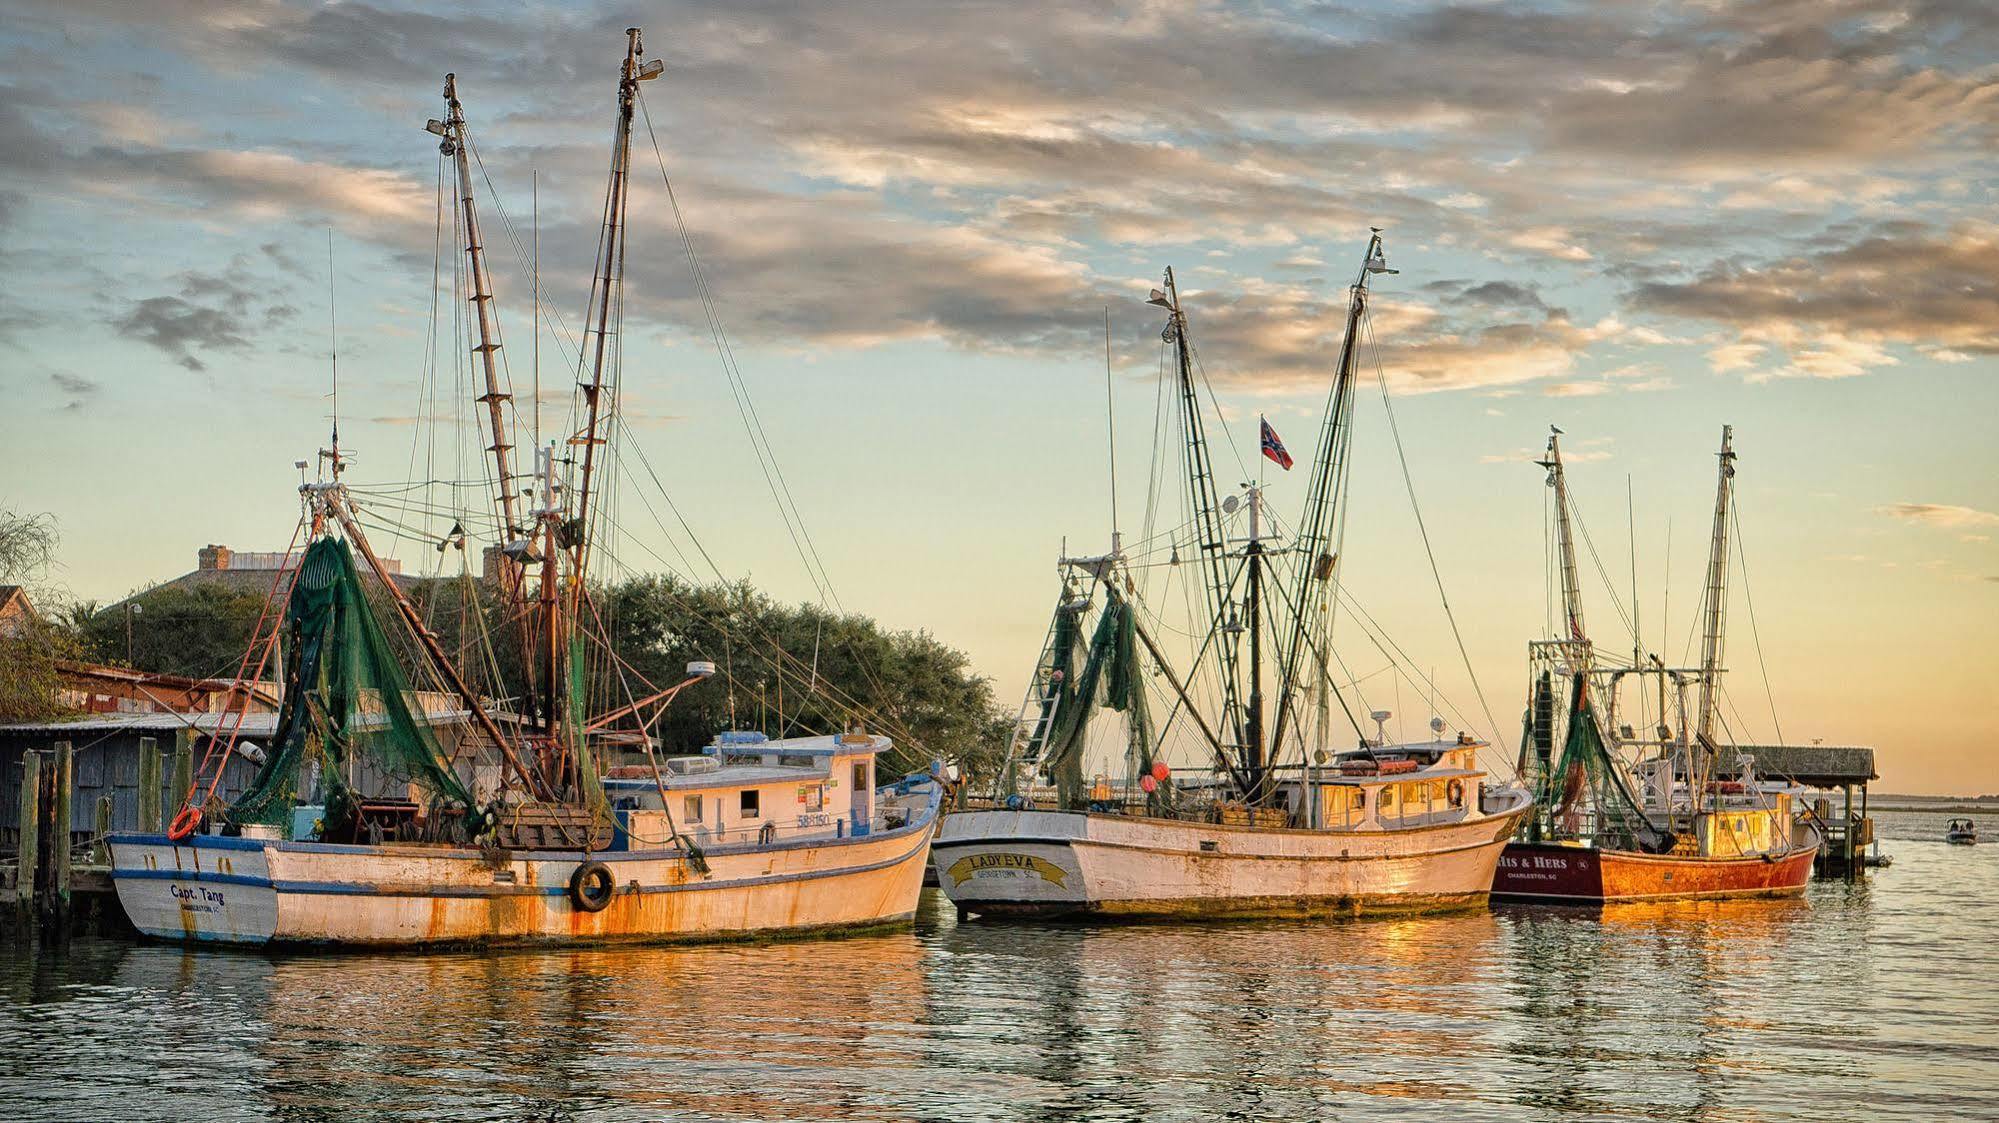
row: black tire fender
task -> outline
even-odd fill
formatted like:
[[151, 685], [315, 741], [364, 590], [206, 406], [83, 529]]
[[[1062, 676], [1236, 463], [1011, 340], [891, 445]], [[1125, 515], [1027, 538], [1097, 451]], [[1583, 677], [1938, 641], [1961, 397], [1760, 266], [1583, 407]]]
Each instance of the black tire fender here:
[[592, 860], [580, 864], [571, 874], [568, 884], [568, 895], [577, 910], [593, 913], [601, 911], [609, 905], [615, 894], [616, 884], [609, 867], [599, 861]]

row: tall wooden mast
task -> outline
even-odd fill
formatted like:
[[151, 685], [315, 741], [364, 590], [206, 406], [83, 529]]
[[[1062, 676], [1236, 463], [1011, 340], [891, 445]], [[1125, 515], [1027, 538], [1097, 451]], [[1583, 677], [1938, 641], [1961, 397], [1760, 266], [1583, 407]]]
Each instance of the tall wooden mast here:
[[[1279, 695], [1270, 744], [1280, 747], [1289, 726], [1300, 681], [1310, 670], [1304, 661], [1311, 643], [1313, 586], [1331, 582], [1338, 562], [1334, 552], [1339, 512], [1337, 508], [1350, 443], [1358, 333], [1367, 306], [1369, 278], [1374, 274], [1396, 272], [1387, 268], [1380, 230], [1372, 230], [1363, 263], [1351, 288], [1345, 333], [1329, 397], [1302, 519], [1293, 549], [1301, 557], [1293, 606], [1296, 612], [1287, 638], [1278, 645]], [[1321, 666], [1316, 673], [1321, 690], [1332, 690], [1330, 677]]]
[[[1234, 608], [1226, 534], [1193, 370], [1186, 318], [1180, 304], [1174, 273], [1170, 267], [1164, 273], [1165, 291], [1156, 291], [1148, 302], [1168, 309], [1171, 318], [1166, 333], [1175, 347], [1177, 379], [1185, 440], [1182, 454], [1194, 513], [1197, 549], [1205, 572], [1206, 604], [1215, 628], [1222, 629]], [[1239, 656], [1233, 637], [1217, 636], [1216, 644], [1222, 700], [1222, 726], [1240, 749], [1247, 739], [1240, 690]]]
[[661, 62], [639, 63], [643, 49], [641, 28], [627, 28], [627, 53], [621, 68], [617, 99], [618, 107], [600, 253], [596, 266], [593, 310], [595, 338], [588, 380], [578, 382], [584, 405], [583, 424], [568, 442], [581, 450], [581, 470], [575, 492], [574, 527], [564, 544], [572, 552], [571, 591], [579, 596], [587, 568], [590, 513], [599, 445], [603, 444], [604, 395], [608, 387], [605, 379], [608, 344], [616, 319], [621, 319], [620, 296], [624, 268], [631, 137], [639, 82], [659, 76]]
[[469, 300], [475, 311], [479, 342], [473, 349], [481, 364], [484, 393], [475, 400], [485, 405], [488, 434], [492, 442], [488, 449], [493, 458], [502, 527], [501, 545], [517, 542], [523, 532], [511, 455], [513, 426], [511, 415], [512, 396], [502, 384], [497, 357], [500, 346], [494, 300], [477, 216], [462, 106], [456, 94], [455, 74], [446, 74], [443, 96], [448, 107], [445, 122], [429, 122], [430, 131], [442, 136], [440, 150], [454, 159], [472, 291]]
[[1262, 488], [1253, 485], [1247, 492], [1249, 535], [1245, 551], [1247, 582], [1244, 617], [1249, 639], [1249, 659], [1243, 758], [1251, 802], [1261, 803], [1270, 794], [1264, 733], [1264, 705], [1262, 681], [1263, 581]]
[[1716, 498], [1704, 606], [1704, 628], [1697, 716], [1697, 741], [1711, 752], [1718, 702], [1718, 690], [1723, 654], [1727, 592], [1728, 538], [1727, 534], [1735, 456], [1732, 447], [1732, 426], [1724, 425], [1720, 450]]
[[1559, 446], [1560, 429], [1551, 427], [1546, 458], [1536, 463], [1548, 470], [1548, 485], [1554, 492], [1556, 539], [1561, 578], [1565, 639], [1576, 647], [1572, 657], [1586, 665], [1577, 668], [1579, 674], [1586, 673], [1589, 658], [1588, 637], [1584, 622], [1565, 473]]

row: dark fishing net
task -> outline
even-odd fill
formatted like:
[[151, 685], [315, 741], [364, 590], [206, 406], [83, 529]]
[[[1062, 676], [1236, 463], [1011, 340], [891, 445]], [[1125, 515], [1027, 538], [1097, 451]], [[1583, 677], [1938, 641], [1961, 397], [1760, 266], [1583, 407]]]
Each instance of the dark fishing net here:
[[425, 720], [410, 708], [410, 687], [370, 603], [346, 541], [329, 537], [314, 542], [304, 553], [286, 608], [285, 689], [277, 730], [257, 778], [226, 814], [231, 823], [289, 825], [294, 808], [315, 775], [325, 797], [327, 823], [349, 820], [362, 798], [385, 795], [405, 799], [413, 782], [430, 801], [470, 809], [473, 797]]
[[1546, 832], [1558, 838], [1590, 834], [1600, 847], [1661, 851], [1671, 847], [1671, 834], [1650, 821], [1626, 781], [1621, 769], [1606, 746], [1588, 690], [1586, 676], [1577, 675], [1575, 682], [1567, 735], [1557, 764], [1546, 772], [1539, 794], [1540, 806], [1550, 809]]

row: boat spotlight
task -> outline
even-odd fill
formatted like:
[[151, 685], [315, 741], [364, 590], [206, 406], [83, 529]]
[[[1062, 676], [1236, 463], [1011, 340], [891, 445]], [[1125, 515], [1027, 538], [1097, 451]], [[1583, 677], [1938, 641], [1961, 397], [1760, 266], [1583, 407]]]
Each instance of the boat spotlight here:
[[717, 665], [710, 661], [691, 661], [686, 668], [687, 674], [691, 677], [706, 678], [717, 674]]

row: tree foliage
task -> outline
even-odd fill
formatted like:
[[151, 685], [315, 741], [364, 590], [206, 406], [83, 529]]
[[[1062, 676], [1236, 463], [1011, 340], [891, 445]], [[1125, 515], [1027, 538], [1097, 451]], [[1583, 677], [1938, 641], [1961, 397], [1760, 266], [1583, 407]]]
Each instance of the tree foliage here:
[[115, 606], [85, 615], [79, 612], [80, 639], [95, 658], [105, 662], [126, 663], [138, 670], [200, 678], [235, 676], [264, 604], [266, 591], [251, 592], [217, 584], [185, 586], [168, 585], [142, 592]]
[[[897, 751], [883, 762], [884, 775], [918, 770], [937, 758], [982, 773], [1003, 750], [1006, 725], [995, 705], [990, 682], [973, 671], [966, 656], [924, 631], [886, 631], [869, 617], [777, 603], [746, 583], [699, 586], [668, 576], [643, 576], [596, 588], [587, 628], [608, 641], [622, 665], [599, 653], [588, 663], [590, 709], [601, 713], [683, 680], [690, 661], [713, 661], [719, 673], [681, 693], [653, 731], [667, 754], [694, 752], [722, 729], [756, 729], [775, 737], [838, 733], [852, 725], [893, 737]], [[139, 669], [196, 676], [234, 673], [262, 607], [262, 596], [215, 586], [158, 588], [134, 598], [130, 663]], [[490, 584], [439, 578], [418, 583], [410, 592], [423, 617], [473, 688], [524, 714], [532, 709], [517, 631]], [[108, 660], [124, 660], [127, 622], [122, 607], [90, 615], [83, 629], [92, 649]], [[412, 646], [404, 655], [417, 666], [424, 657]], [[377, 608], [386, 620], [391, 610], [377, 598]]]
[[888, 631], [866, 616], [832, 613], [817, 605], [780, 605], [747, 584], [693, 586], [671, 577], [634, 578], [604, 591], [601, 614], [616, 650], [646, 679], [660, 683], [678, 682], [690, 660], [708, 660], [718, 665], [715, 679], [692, 688], [678, 699], [658, 731], [668, 751], [696, 748], [720, 728], [760, 729], [774, 736], [834, 733], [852, 723], [893, 736], [898, 749], [883, 767], [912, 772], [936, 758], [976, 770], [1002, 747], [1003, 727], [988, 680], [973, 672], [965, 655], [922, 631]]
[[55, 599], [36, 588], [53, 562], [59, 538], [53, 518], [45, 514], [27, 515], [0, 509], [0, 584], [17, 584], [37, 592], [42, 603], [37, 612], [0, 626], [0, 721], [38, 721], [57, 716], [58, 665], [62, 661], [79, 657], [79, 646], [61, 614], [46, 616]]

